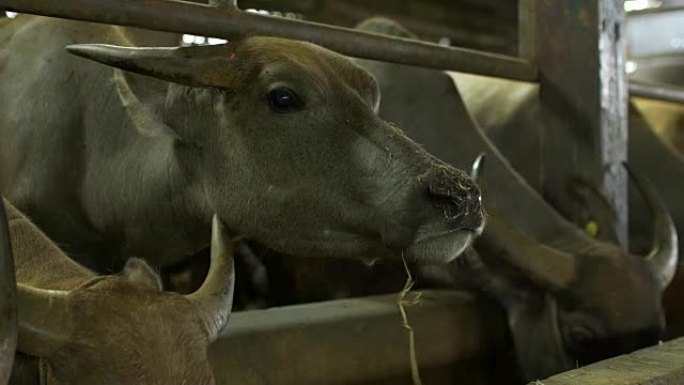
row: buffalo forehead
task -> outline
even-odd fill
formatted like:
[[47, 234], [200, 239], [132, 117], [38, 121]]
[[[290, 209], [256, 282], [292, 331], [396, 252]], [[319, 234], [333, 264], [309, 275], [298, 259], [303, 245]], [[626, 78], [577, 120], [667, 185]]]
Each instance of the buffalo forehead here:
[[645, 323], [651, 324], [657, 323], [661, 313], [659, 303], [660, 293], [655, 279], [648, 269], [644, 261], [635, 256], [622, 254], [620, 258], [587, 258], [580, 268], [579, 278], [572, 288], [578, 298], [582, 298], [583, 305], [593, 309], [598, 313], [603, 313], [606, 321], [614, 323], [611, 327], [619, 329], [631, 329], [643, 327]]
[[[192, 334], [197, 334], [201, 338], [206, 338], [203, 334], [202, 322], [193, 304], [182, 296], [176, 293], [162, 292], [141, 287], [124, 277], [114, 277], [102, 280], [89, 287], [74, 290], [71, 295], [73, 299], [75, 309], [81, 316], [83, 338], [100, 338], [98, 333], [99, 329], [115, 329], [126, 330], [134, 334], [149, 335], [168, 334], [172, 337], [186, 338], [173, 331], [182, 326], [183, 331]], [[88, 330], [92, 331], [96, 335], [88, 335]]]
[[371, 103], [375, 103], [378, 99], [379, 89], [374, 77], [370, 73], [347, 58], [335, 52], [311, 43], [272, 37], [253, 37], [245, 40], [242, 44], [256, 64], [264, 65], [272, 63], [283, 62], [292, 64], [302, 71], [333, 88], [336, 86], [335, 82], [342, 81], [357, 92], [360, 96]]

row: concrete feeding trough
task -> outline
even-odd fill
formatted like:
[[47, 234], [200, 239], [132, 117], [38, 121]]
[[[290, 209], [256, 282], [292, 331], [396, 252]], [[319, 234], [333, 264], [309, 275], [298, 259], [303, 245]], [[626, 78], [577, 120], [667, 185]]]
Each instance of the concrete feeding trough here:
[[684, 338], [679, 338], [659, 345], [634, 352], [630, 354], [620, 356], [556, 375], [544, 380], [534, 382], [529, 385], [675, 385], [684, 384]]
[[[210, 348], [210, 357], [218, 384], [277, 384], [281, 385], [360, 384], [412, 384], [407, 333], [403, 326], [395, 295], [384, 295], [237, 313], [233, 315], [227, 328], [222, 335]], [[516, 372], [505, 315], [497, 306], [465, 292], [447, 291], [425, 291], [419, 305], [407, 307], [408, 319], [415, 332], [417, 359], [423, 381], [427, 384], [451, 384], [455, 383], [482, 384], [521, 383], [515, 380]]]
[[[250, 385], [273, 384], [287, 385], [350, 384], [412, 384], [407, 333], [402, 326], [396, 295], [385, 295], [235, 313], [221, 337], [210, 347], [210, 357], [218, 384], [236, 383]], [[419, 305], [406, 308], [411, 326], [415, 329], [417, 358], [423, 383], [432, 385], [463, 383], [479, 385], [490, 384], [522, 384], [510, 339], [505, 315], [498, 306], [467, 292], [457, 291], [425, 291]], [[682, 338], [533, 382], [528, 385], [665, 385], [684, 384], [684, 338]]]

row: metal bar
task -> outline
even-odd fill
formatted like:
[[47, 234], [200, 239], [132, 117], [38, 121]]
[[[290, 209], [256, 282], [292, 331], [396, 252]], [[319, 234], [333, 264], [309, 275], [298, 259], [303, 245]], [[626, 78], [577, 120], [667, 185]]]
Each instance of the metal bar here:
[[634, 15], [638, 16], [639, 15], [653, 14], [673, 12], [682, 11], [684, 10], [684, 6], [679, 5], [677, 6], [662, 7], [643, 9], [645, 10], [632, 11], [628, 13], [630, 17]]
[[646, 98], [684, 104], [684, 88], [668, 85], [651, 83], [636, 81], [630, 81], [629, 88], [630, 96]]
[[612, 207], [616, 217], [613, 228], [598, 233], [606, 239], [615, 238], [626, 247], [628, 214], [627, 195], [627, 177], [621, 164], [627, 156], [627, 82], [625, 73], [624, 14], [623, 2], [614, 0], [582, 0], [562, 1], [536, 0], [537, 44], [537, 63], [540, 73], [540, 92], [544, 130], [544, 196], [566, 216], [582, 227], [597, 217], [587, 209], [593, 206], [575, 197], [569, 188], [574, 180], [580, 179], [598, 188]]
[[236, 9], [217, 9], [212, 6], [172, 0], [120, 0], [114, 1], [62, 0], [57, 3], [53, 0], [0, 0], [0, 9], [17, 12], [103, 23], [138, 27], [169, 32], [186, 33], [228, 39], [249, 35], [269, 35], [310, 41], [347, 55], [364, 58], [438, 69], [451, 70], [525, 81], [534, 81], [538, 75], [535, 66], [522, 59], [461, 48], [446, 47], [429, 43], [362, 32], [349, 29], [302, 21], [243, 12]]
[[[229, 326], [208, 350], [217, 384], [261, 385], [266, 384], [292, 385], [347, 384], [411, 384], [408, 338], [399, 314], [396, 295], [386, 295], [236, 313], [232, 315]], [[516, 361], [512, 356], [505, 314], [496, 306], [474, 297], [470, 293], [451, 291], [424, 291], [420, 305], [406, 307], [409, 321], [415, 332], [417, 358], [424, 382], [430, 384], [476, 383], [481, 384], [514, 383]]]
[[9, 380], [12, 369], [15, 353], [18, 332], [16, 288], [14, 264], [11, 249], [9, 234], [9, 227], [2, 197], [0, 197], [0, 385], [5, 385]]
[[680, 384], [684, 383], [684, 339], [678, 339], [632, 353], [603, 361], [587, 366], [555, 375], [545, 380], [533, 382], [529, 385], [541, 384], [548, 385], [605, 385], [609, 384], [632, 385], [649, 385]]

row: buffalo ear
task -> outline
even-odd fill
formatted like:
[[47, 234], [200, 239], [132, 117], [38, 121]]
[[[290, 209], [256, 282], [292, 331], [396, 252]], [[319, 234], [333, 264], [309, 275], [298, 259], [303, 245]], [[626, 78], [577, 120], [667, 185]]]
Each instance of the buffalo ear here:
[[129, 258], [127, 261], [123, 271], [123, 276], [128, 279], [128, 280], [145, 288], [160, 291], [162, 290], [162, 283], [158, 274], [144, 261], [138, 258]]
[[230, 86], [234, 63], [234, 47], [228, 44], [218, 45], [168, 48], [170, 47], [126, 47], [98, 44], [67, 45], [66, 49], [69, 53], [124, 70], [188, 86], [203, 87], [225, 87]]

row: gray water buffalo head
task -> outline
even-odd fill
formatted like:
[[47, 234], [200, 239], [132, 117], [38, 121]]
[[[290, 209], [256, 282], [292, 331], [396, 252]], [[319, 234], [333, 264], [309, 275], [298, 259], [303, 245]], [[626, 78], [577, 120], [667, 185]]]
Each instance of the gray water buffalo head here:
[[468, 260], [477, 272], [475, 280], [503, 303], [507, 310], [519, 361], [527, 380], [538, 379], [555, 373], [635, 350], [657, 343], [665, 327], [661, 298], [664, 290], [673, 278], [677, 261], [678, 240], [674, 225], [661, 199], [643, 177], [630, 170], [653, 214], [655, 240], [652, 250], [646, 257], [631, 254], [615, 245], [590, 238], [578, 228], [558, 236], [546, 243], [539, 243], [492, 212], [487, 230], [477, 245], [478, 253], [472, 253]]
[[[224, 238], [222, 226], [215, 216], [212, 244], [210, 270], [204, 283], [195, 293], [184, 296], [176, 293], [162, 292], [159, 277], [144, 261], [133, 258], [128, 261], [122, 274], [117, 276], [96, 276], [67, 291], [42, 289], [20, 283], [18, 287], [19, 327], [18, 351], [41, 359], [41, 382], [50, 385], [87, 384], [193, 384], [214, 385], [214, 380], [207, 356], [207, 348], [228, 321], [232, 303], [234, 276], [231, 244]], [[43, 236], [29, 233], [36, 229], [30, 222], [14, 226], [13, 246], [16, 255], [31, 250], [57, 249]], [[65, 280], [75, 279], [66, 275]]]
[[151, 76], [168, 82], [157, 106], [142, 105], [128, 86], [125, 75], [120, 72], [114, 77], [121, 99], [144, 133], [175, 141], [179, 164], [197, 180], [197, 208], [216, 211], [232, 230], [277, 251], [300, 256], [381, 257], [405, 255], [418, 261], [446, 262], [456, 257], [482, 229], [483, 221], [479, 189], [467, 175], [432, 156], [403, 134], [400, 129], [380, 119], [375, 113], [380, 99], [379, 89], [372, 75], [343, 56], [312, 44], [271, 37], [251, 37], [224, 45], [174, 48], [127, 48], [98, 45], [68, 46], [70, 52], [131, 72]]

